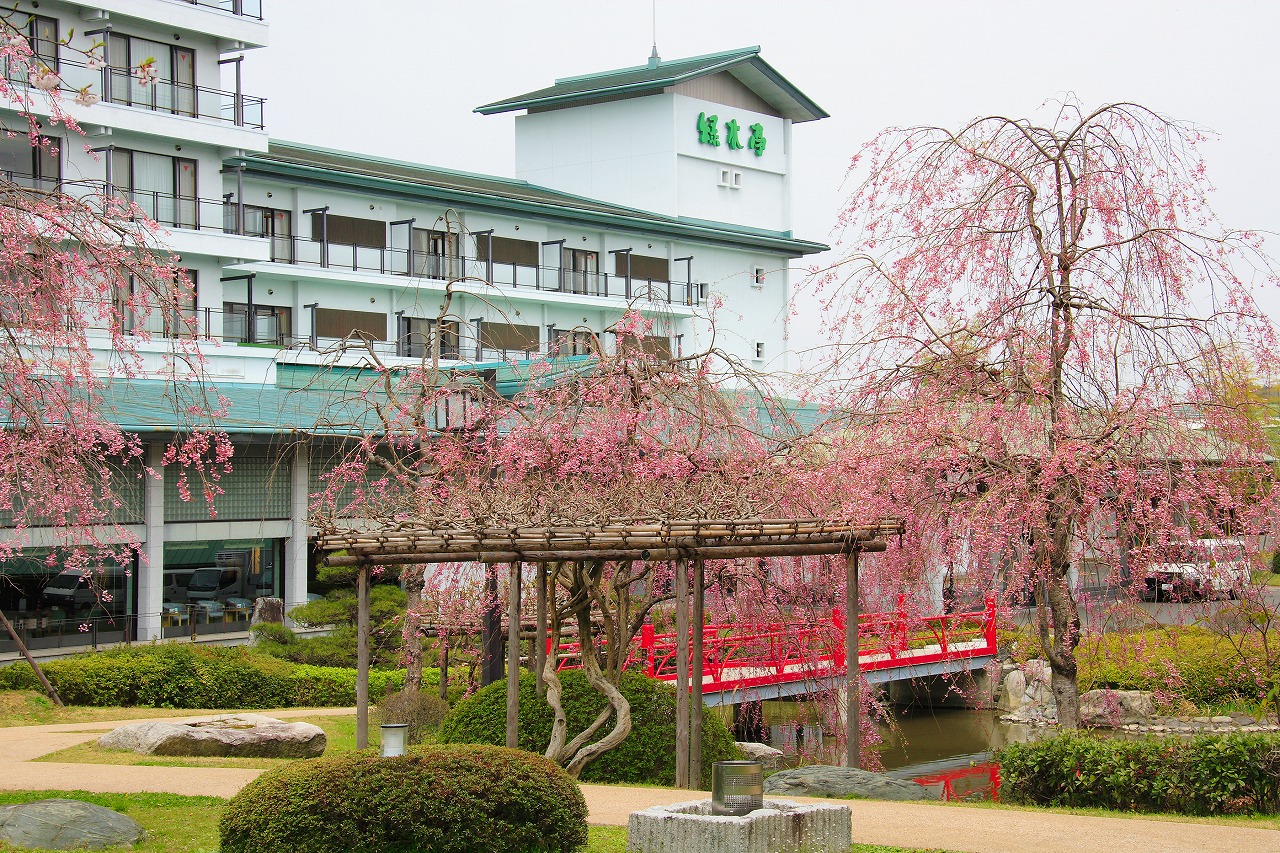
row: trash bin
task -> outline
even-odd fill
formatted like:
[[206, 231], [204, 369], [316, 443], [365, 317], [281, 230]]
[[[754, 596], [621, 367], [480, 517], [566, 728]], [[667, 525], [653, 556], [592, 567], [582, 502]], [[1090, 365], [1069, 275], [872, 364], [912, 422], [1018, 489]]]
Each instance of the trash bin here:
[[743, 816], [763, 806], [763, 763], [757, 760], [715, 762], [713, 766], [712, 785], [712, 811], [713, 815]]

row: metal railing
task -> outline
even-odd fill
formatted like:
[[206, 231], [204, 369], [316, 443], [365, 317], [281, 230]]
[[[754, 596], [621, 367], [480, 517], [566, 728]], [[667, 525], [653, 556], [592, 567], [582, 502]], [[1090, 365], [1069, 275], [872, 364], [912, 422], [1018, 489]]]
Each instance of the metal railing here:
[[161, 191], [126, 189], [113, 186], [113, 194], [137, 205], [145, 216], [164, 227], [188, 230], [210, 230], [228, 234], [240, 234], [238, 219], [238, 205], [226, 199], [213, 199], [185, 196]]
[[291, 235], [273, 237], [272, 261], [347, 270], [442, 280], [469, 279], [487, 282], [500, 287], [628, 300], [639, 299], [692, 306], [699, 304], [699, 290], [695, 283], [633, 278], [605, 273], [571, 270], [561, 267], [495, 262], [461, 256], [446, 256], [406, 248], [362, 246]]
[[[155, 79], [144, 83], [137, 70], [107, 66], [91, 66], [83, 62], [60, 58], [58, 64], [59, 90], [71, 96], [86, 86], [104, 102], [125, 106], [198, 118], [217, 120], [261, 130], [265, 128], [264, 117], [265, 98], [165, 79]], [[6, 76], [15, 83], [28, 83], [25, 70], [15, 66], [6, 70]]]
[[[90, 616], [53, 611], [42, 613], [19, 613], [9, 618], [23, 643], [31, 651], [59, 648], [109, 645], [136, 640], [137, 616], [131, 614]], [[14, 653], [19, 649], [7, 632], [0, 635], [0, 653]]]
[[262, 0], [173, 0], [176, 2], [188, 5], [193, 5], [225, 12], [238, 16], [254, 18], [259, 20], [263, 19]]

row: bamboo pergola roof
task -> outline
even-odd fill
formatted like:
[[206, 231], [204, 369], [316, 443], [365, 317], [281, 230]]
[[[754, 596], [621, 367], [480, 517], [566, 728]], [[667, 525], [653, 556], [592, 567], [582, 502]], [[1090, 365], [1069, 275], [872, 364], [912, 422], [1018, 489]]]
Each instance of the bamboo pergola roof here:
[[317, 538], [320, 549], [329, 552], [327, 562], [333, 566], [390, 565], [468, 561], [491, 563], [512, 562], [549, 562], [601, 559], [620, 560], [730, 559], [748, 557], [777, 557], [834, 554], [882, 550], [884, 546], [878, 537], [902, 533], [902, 524], [894, 518], [869, 524], [821, 519], [756, 519], [617, 520], [587, 526], [436, 528], [407, 522], [374, 530], [330, 533]]

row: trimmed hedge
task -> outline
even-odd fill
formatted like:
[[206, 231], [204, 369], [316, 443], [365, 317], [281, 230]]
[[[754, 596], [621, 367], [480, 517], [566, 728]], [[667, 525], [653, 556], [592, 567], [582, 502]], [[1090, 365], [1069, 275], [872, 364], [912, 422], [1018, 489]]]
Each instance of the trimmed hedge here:
[[1259, 734], [1203, 735], [1184, 740], [1179, 738], [1105, 739], [1081, 733], [1070, 733], [1026, 744], [1009, 745], [997, 754], [1001, 769], [1001, 798], [1010, 803], [1044, 806], [1091, 807], [1127, 811], [1176, 813], [1189, 815], [1280, 814], [1280, 736]]
[[364, 752], [297, 762], [261, 775], [232, 798], [219, 821], [221, 853], [277, 853], [282, 850], [315, 853], [405, 853], [430, 850], [434, 853], [522, 853], [529, 851], [573, 851], [587, 841], [587, 809], [582, 793], [563, 770], [541, 757], [497, 746], [434, 747], [397, 758], [381, 758]]
[[[189, 708], [251, 708], [341, 706], [355, 704], [356, 670], [293, 664], [254, 652], [246, 647], [211, 647], [172, 643], [111, 649], [42, 664], [43, 670], [65, 703], [78, 705]], [[29, 666], [20, 662], [0, 669], [0, 688], [41, 690], [35, 675]], [[371, 671], [370, 692], [375, 695], [403, 688], [404, 672]]]
[[[624, 673], [619, 687], [631, 706], [632, 730], [621, 744], [588, 763], [580, 777], [585, 782], [675, 784], [675, 747], [676, 694], [673, 687], [637, 673]], [[505, 744], [506, 681], [491, 684], [456, 705], [442, 723], [439, 738], [441, 743], [466, 743]], [[543, 753], [549, 742], [554, 715], [545, 698], [537, 696], [535, 676], [525, 671], [520, 678], [519, 748], [530, 752]], [[608, 701], [590, 686], [581, 671], [567, 671], [559, 674], [570, 739], [588, 727]], [[703, 785], [710, 785], [712, 763], [743, 758], [725, 724], [708, 709], [704, 708], [702, 742]], [[612, 719], [602, 727], [596, 740], [603, 738], [612, 726]]]

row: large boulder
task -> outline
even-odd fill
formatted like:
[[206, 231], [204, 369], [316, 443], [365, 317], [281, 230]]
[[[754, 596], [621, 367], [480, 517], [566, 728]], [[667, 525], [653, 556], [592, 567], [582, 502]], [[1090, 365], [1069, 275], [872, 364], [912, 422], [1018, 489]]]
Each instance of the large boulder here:
[[1130, 724], [1144, 723], [1156, 715], [1157, 711], [1152, 693], [1147, 691], [1102, 689], [1089, 691], [1080, 696], [1080, 712], [1082, 725], [1089, 727], [1112, 728]]
[[772, 770], [779, 767], [784, 757], [783, 752], [765, 744], [754, 742], [736, 742], [736, 745], [746, 758], [760, 761], [765, 770]]
[[285, 619], [284, 599], [269, 597], [255, 599], [250, 622], [252, 627], [262, 623], [283, 624]]
[[1018, 719], [1036, 719], [1056, 716], [1056, 706], [1051, 687], [1051, 672], [1048, 661], [1032, 659], [1006, 674], [998, 705], [999, 709]]
[[819, 765], [810, 765], [773, 774], [764, 781], [764, 793], [797, 796], [841, 798], [851, 796], [868, 799], [909, 801], [925, 799], [929, 794], [924, 787], [913, 782], [893, 779], [881, 774], [846, 767]]
[[325, 733], [320, 727], [305, 723], [288, 723], [271, 717], [244, 713], [188, 723], [146, 722], [122, 726], [100, 737], [97, 743], [104, 748], [123, 750], [152, 755], [183, 756], [214, 756], [292, 758], [311, 758], [323, 754], [327, 744]]
[[139, 824], [127, 816], [106, 808], [77, 800], [49, 799], [24, 804], [0, 806], [0, 840], [17, 847], [53, 850], [94, 849], [135, 844], [147, 836]]

